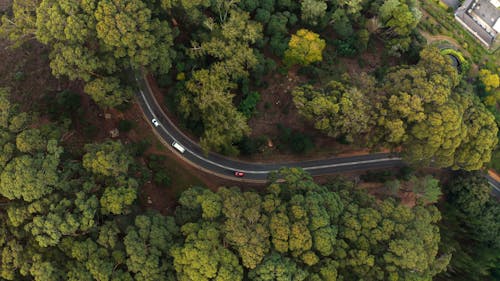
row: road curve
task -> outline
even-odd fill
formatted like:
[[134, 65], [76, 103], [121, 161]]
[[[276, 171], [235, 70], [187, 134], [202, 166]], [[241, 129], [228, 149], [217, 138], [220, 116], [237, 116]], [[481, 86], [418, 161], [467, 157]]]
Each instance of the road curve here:
[[[248, 182], [262, 183], [266, 181], [269, 173], [277, 170], [283, 167], [300, 167], [307, 171], [313, 175], [323, 175], [334, 174], [344, 172], [388, 168], [401, 167], [405, 165], [399, 156], [386, 153], [381, 153], [348, 157], [337, 157], [318, 160], [313, 160], [298, 162], [274, 163], [243, 162], [225, 157], [215, 153], [204, 154], [198, 144], [194, 142], [175, 126], [163, 111], [155, 98], [149, 85], [144, 75], [136, 74], [135, 78], [138, 84], [138, 89], [136, 92], [138, 102], [142, 109], [144, 115], [156, 134], [165, 146], [178, 155], [184, 160], [197, 168], [220, 177], [233, 180]], [[491, 177], [486, 176], [492, 187], [494, 196], [500, 199], [500, 183]], [[182, 154], [171, 146], [174, 141], [182, 145], [186, 150]], [[238, 178], [234, 176], [234, 171], [240, 171], [245, 173], [244, 178]], [[153, 118], [159, 121], [159, 126], [155, 127], [151, 121]]]
[[[298, 162], [276, 163], [266, 163], [244, 162], [228, 158], [215, 153], [204, 154], [198, 144], [194, 142], [180, 131], [171, 121], [163, 111], [155, 98], [149, 85], [144, 76], [137, 74], [135, 77], [139, 88], [136, 92], [138, 102], [142, 109], [145, 116], [160, 139], [168, 148], [176, 153], [189, 163], [194, 166], [205, 171], [227, 179], [254, 182], [265, 182], [269, 173], [277, 170], [282, 167], [300, 167], [307, 171], [313, 175], [323, 175], [351, 171], [398, 167], [404, 166], [402, 160], [397, 156], [386, 153], [337, 158], [331, 158]], [[182, 154], [171, 146], [174, 141], [182, 145], [186, 150]], [[240, 171], [245, 173], [244, 178], [236, 178], [233, 171]], [[153, 118], [159, 121], [160, 125], [156, 127], [150, 122]]]

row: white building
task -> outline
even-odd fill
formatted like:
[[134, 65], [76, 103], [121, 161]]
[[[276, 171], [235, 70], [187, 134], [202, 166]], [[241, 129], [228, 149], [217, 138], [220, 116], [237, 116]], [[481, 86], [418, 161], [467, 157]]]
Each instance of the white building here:
[[488, 47], [490, 47], [500, 32], [500, 0], [466, 0], [457, 10], [454, 17], [470, 32], [479, 39], [482, 43]]

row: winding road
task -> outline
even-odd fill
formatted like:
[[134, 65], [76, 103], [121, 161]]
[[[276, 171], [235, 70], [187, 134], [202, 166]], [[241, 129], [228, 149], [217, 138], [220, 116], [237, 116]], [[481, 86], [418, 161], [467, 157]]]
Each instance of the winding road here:
[[[223, 178], [245, 182], [262, 183], [266, 182], [268, 174], [283, 167], [300, 167], [307, 171], [313, 175], [325, 175], [351, 171], [355, 171], [388, 168], [401, 167], [405, 165], [401, 158], [396, 155], [386, 153], [382, 153], [348, 157], [339, 157], [298, 162], [278, 163], [269, 163], [245, 162], [227, 158], [215, 153], [204, 154], [198, 144], [194, 142], [177, 128], [162, 110], [155, 97], [149, 84], [144, 76], [136, 74], [135, 78], [138, 84], [137, 99], [145, 117], [162, 143], [172, 151], [177, 154], [184, 160], [195, 167], [208, 173], [216, 175]], [[486, 176], [493, 187], [495, 196], [500, 198], [500, 183], [489, 176]], [[174, 141], [180, 144], [186, 149], [182, 154], [171, 145]], [[245, 173], [245, 177], [239, 178], [234, 176], [234, 171], [240, 171]], [[155, 119], [159, 121], [159, 126], [154, 126], [150, 120]]]

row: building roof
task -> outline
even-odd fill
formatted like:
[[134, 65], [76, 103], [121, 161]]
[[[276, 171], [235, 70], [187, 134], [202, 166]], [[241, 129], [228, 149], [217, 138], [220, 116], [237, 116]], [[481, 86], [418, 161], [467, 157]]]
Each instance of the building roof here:
[[498, 19], [494, 26], [493, 25], [493, 29], [497, 32], [500, 33], [500, 19]]
[[474, 35], [484, 44], [490, 47], [496, 37], [500, 32], [500, 11], [496, 6], [500, 0], [466, 0], [460, 8], [455, 12], [455, 18], [468, 30]]
[[474, 3], [471, 9], [470, 13], [472, 16], [476, 16], [481, 20], [485, 22], [489, 27], [493, 27], [494, 25], [500, 17], [500, 10], [495, 7], [490, 1], [483, 0], [479, 0], [475, 3]]

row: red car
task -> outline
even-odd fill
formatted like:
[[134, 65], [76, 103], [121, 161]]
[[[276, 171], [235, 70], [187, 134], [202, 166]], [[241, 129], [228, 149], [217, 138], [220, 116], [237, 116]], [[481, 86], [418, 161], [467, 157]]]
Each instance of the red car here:
[[245, 174], [244, 173], [239, 171], [235, 171], [234, 174], [236, 177], [243, 177]]

